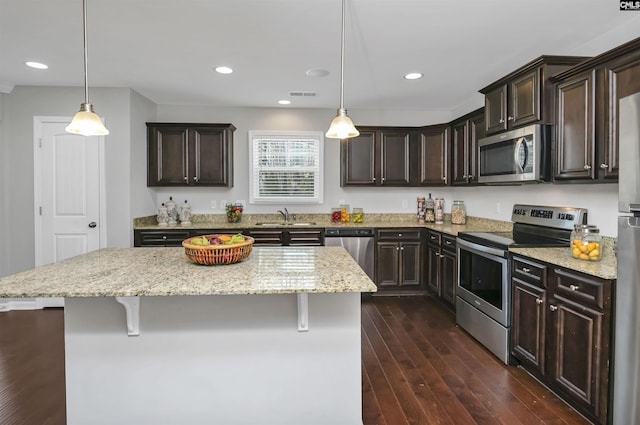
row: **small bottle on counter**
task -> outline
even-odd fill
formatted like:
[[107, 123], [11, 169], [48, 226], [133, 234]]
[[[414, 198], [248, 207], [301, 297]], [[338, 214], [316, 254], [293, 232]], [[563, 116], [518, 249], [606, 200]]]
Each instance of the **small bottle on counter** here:
[[432, 198], [431, 193], [429, 193], [429, 196], [427, 200], [426, 198], [425, 205], [425, 222], [428, 223], [435, 223], [435, 202]]
[[426, 202], [424, 197], [418, 197], [417, 200], [417, 215], [418, 223], [421, 224], [425, 223], [425, 217], [426, 209], [425, 204]]
[[443, 224], [444, 222], [444, 199], [442, 198], [436, 198], [435, 201], [435, 223], [438, 224]]
[[602, 248], [600, 230], [594, 225], [576, 224], [571, 234], [571, 253], [574, 258], [589, 261], [599, 261], [602, 256]]
[[463, 201], [458, 200], [454, 200], [451, 211], [451, 223], [461, 225], [466, 224], [466, 208]]

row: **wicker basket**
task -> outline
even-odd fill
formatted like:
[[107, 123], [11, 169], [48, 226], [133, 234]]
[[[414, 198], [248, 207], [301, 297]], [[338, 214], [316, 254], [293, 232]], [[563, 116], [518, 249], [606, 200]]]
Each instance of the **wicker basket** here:
[[210, 239], [222, 235], [203, 235], [186, 239], [181, 243], [185, 249], [185, 253], [194, 263], [205, 265], [219, 265], [236, 263], [243, 260], [249, 256], [252, 250], [254, 239], [248, 236], [244, 236], [244, 242], [232, 244], [198, 245], [190, 243], [192, 239], [204, 237]]

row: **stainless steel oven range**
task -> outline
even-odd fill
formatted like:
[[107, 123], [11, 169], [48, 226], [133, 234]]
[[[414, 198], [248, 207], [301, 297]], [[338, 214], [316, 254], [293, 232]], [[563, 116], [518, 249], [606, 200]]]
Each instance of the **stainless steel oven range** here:
[[458, 324], [506, 364], [513, 363], [510, 354], [511, 298], [511, 271], [509, 247], [540, 247], [569, 246], [570, 234], [575, 224], [585, 224], [587, 220], [587, 210], [580, 208], [538, 206], [515, 204], [512, 212], [513, 232], [459, 232], [457, 240], [457, 277], [456, 320]]

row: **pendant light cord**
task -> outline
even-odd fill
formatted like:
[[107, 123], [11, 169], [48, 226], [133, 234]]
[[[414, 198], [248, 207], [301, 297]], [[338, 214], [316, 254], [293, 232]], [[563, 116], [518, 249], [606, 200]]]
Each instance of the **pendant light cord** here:
[[344, 55], [345, 45], [345, 6], [346, 0], [342, 0], [342, 13], [341, 36], [341, 73], [340, 78], [341, 82], [340, 91], [340, 109], [344, 111], [344, 59], [345, 53]]
[[83, 0], [83, 38], [84, 60], [84, 74], [85, 96], [85, 103], [88, 104], [89, 102], [88, 79], [88, 60], [87, 37], [87, 30], [86, 7], [86, 0]]

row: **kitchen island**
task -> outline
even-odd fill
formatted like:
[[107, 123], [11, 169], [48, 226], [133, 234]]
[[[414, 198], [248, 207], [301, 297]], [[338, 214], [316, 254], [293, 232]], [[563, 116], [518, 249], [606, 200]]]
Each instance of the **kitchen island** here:
[[195, 265], [185, 256], [182, 248], [134, 248], [101, 250], [0, 279], [0, 297], [65, 297], [65, 363], [68, 424], [361, 424], [360, 292], [375, 292], [375, 286], [344, 249], [337, 247], [255, 247], [249, 259], [234, 265], [209, 267]]

